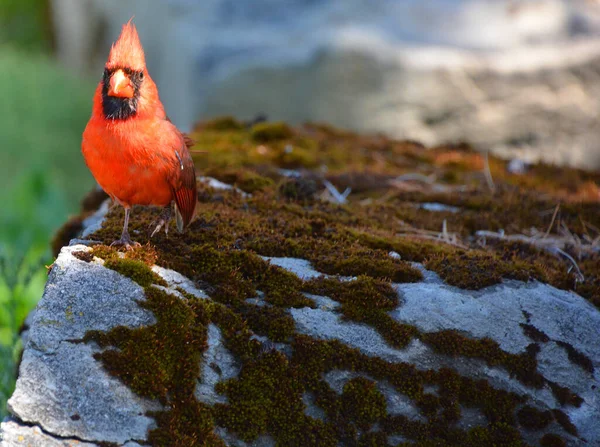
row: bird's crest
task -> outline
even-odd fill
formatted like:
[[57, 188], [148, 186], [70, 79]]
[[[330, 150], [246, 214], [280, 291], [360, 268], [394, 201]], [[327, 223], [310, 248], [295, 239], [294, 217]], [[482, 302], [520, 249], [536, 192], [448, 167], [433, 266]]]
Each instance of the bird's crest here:
[[123, 26], [121, 34], [116, 42], [112, 45], [106, 66], [107, 68], [120, 67], [127, 67], [136, 71], [140, 71], [146, 68], [144, 52], [135, 26], [131, 19]]

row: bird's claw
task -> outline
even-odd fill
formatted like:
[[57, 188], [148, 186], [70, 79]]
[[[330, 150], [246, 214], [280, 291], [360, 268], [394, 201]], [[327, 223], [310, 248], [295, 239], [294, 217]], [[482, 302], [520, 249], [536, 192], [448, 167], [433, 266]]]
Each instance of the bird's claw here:
[[165, 207], [162, 212], [160, 216], [150, 225], [150, 229], [154, 228], [150, 235], [150, 239], [161, 230], [160, 229], [164, 226], [165, 230], [165, 234], [168, 238], [169, 223], [170, 223], [172, 212], [170, 204], [169, 206]]
[[[150, 239], [151, 238], [157, 233], [158, 233], [163, 226], [165, 227], [165, 234], [168, 238], [168, 222], [163, 219], [164, 218], [159, 218], [154, 229], [150, 235]], [[151, 224], [150, 228], [153, 228], [151, 227], [155, 224]]]
[[115, 241], [110, 244], [111, 247], [123, 247], [128, 251], [141, 246], [141, 244], [130, 239], [129, 235], [122, 235], [120, 239]]

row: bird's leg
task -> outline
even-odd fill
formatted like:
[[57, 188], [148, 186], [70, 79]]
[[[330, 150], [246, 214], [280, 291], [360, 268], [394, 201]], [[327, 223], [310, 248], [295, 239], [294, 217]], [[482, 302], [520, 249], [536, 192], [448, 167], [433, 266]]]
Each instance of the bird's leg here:
[[128, 225], [130, 212], [130, 208], [126, 207], [125, 210], [125, 216], [123, 230], [120, 239], [113, 242], [110, 246], [124, 246], [127, 250], [131, 250], [136, 246], [140, 246], [141, 244], [132, 241], [128, 232]]
[[158, 219], [153, 222], [150, 227], [152, 230], [153, 226], [154, 228], [150, 236], [152, 237], [159, 232], [164, 225], [165, 230], [165, 234], [168, 238], [168, 231], [169, 225], [172, 215], [172, 207], [170, 203], [168, 206], [164, 207], [162, 212]]

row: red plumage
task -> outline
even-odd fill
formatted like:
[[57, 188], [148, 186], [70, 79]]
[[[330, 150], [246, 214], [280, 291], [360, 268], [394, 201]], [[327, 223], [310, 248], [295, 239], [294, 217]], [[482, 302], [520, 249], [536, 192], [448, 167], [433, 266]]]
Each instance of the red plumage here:
[[190, 140], [167, 118], [156, 87], [146, 68], [144, 52], [135, 27], [130, 21], [125, 25], [119, 38], [112, 46], [103, 77], [95, 92], [92, 115], [83, 135], [82, 150], [86, 163], [101, 187], [127, 211], [122, 237], [114, 243], [131, 247], [131, 242], [127, 229], [129, 211], [133, 205], [154, 205], [166, 207], [154, 233], [164, 224], [168, 225], [171, 203], [175, 202], [178, 228], [181, 232], [192, 221], [197, 201], [196, 178], [194, 164], [189, 151]]

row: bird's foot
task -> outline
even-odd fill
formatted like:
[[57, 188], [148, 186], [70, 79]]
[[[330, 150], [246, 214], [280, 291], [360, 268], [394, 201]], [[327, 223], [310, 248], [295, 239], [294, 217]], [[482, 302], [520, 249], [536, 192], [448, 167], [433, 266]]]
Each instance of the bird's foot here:
[[111, 247], [124, 247], [127, 251], [132, 250], [137, 247], [139, 247], [142, 245], [140, 243], [132, 241], [128, 233], [123, 233], [120, 239], [115, 241], [110, 244]]
[[158, 219], [157, 219], [150, 225], [150, 229], [153, 229], [150, 235], [151, 238], [162, 229], [163, 225], [165, 229], [165, 234], [168, 238], [168, 233], [169, 225], [172, 215], [172, 211], [171, 206], [166, 206], [163, 210], [161, 214]]

